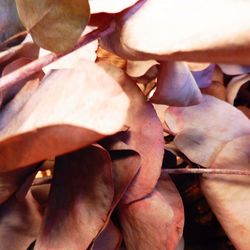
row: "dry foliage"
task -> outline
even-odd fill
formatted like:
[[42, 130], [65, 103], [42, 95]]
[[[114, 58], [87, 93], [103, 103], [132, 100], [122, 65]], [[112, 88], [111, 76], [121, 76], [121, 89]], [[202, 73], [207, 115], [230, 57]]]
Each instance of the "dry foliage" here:
[[[31, 0], [1, 1], [0, 6], [0, 187], [0, 250], [110, 250], [125, 249], [132, 250], [231, 249], [248, 250], [250, 243], [250, 130], [250, 49], [249, 2], [232, 0], [215, 1], [195, 0], [186, 1], [174, 0], [75, 0], [71, 1]], [[217, 236], [229, 237], [222, 242]], [[213, 227], [216, 215], [218, 227]]]

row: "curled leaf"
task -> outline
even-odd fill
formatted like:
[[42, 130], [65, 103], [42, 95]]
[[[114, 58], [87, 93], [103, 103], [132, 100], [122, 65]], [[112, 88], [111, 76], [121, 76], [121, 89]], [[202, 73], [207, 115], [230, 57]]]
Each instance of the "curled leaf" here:
[[151, 100], [152, 102], [160, 104], [165, 104], [171, 106], [188, 106], [198, 104], [201, 100], [202, 96], [194, 78], [188, 68], [186, 64], [182, 62], [161, 62], [159, 73], [157, 79], [157, 87], [155, 92]]

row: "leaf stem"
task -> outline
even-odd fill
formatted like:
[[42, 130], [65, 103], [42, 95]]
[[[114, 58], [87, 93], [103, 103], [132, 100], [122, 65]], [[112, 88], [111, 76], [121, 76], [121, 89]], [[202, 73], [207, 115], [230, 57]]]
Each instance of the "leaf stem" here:
[[54, 53], [51, 53], [43, 57], [37, 59], [28, 64], [25, 65], [1, 78], [0, 79], [0, 93], [4, 91], [6, 91], [14, 86], [16, 82], [18, 82], [39, 71], [44, 67], [55, 61], [68, 54], [89, 43], [90, 43], [95, 40], [105, 36], [112, 32], [115, 28], [115, 24], [111, 22], [110, 24], [104, 27], [101, 27], [96, 29], [79, 39], [78, 43], [74, 46], [74, 48], [70, 50], [63, 53], [58, 54]]
[[250, 176], [250, 170], [245, 170], [227, 169], [214, 169], [196, 168], [183, 168], [179, 169], [163, 169], [163, 172], [173, 175], [188, 174], [216, 174], [233, 175], [243, 175]]

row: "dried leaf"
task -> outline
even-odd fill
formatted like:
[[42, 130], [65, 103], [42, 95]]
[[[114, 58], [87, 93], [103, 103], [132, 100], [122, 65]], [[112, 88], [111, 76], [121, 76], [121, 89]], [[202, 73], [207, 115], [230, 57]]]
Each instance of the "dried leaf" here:
[[39, 206], [32, 196], [33, 195], [29, 192], [25, 199], [21, 201], [16, 199], [15, 195], [9, 200], [5, 203], [0, 206], [0, 233], [1, 249], [16, 250], [23, 250], [28, 248], [31, 243], [35, 240], [40, 230], [41, 223], [42, 219], [39, 210]]
[[161, 62], [160, 68], [157, 80], [157, 87], [155, 92], [153, 96], [150, 100], [155, 103], [168, 105], [173, 106], [188, 106], [197, 104], [201, 101], [202, 97], [201, 93], [198, 87], [194, 78], [189, 70], [187, 65], [182, 62]]
[[106, 136], [118, 132], [123, 125], [127, 114], [128, 103], [128, 99], [121, 89], [119, 85], [100, 68], [93, 63], [85, 61], [81, 63], [78, 68], [54, 71], [50, 74], [42, 81], [40, 86], [27, 102], [21, 110], [0, 132], [1, 167], [0, 171], [4, 172], [47, 159], [51, 159], [55, 156], [84, 147]]
[[[110, 155], [112, 160], [112, 168], [114, 187], [114, 196], [113, 201], [111, 207], [109, 211], [108, 217], [103, 228], [104, 231], [100, 232], [97, 238], [94, 240], [93, 247], [95, 249], [97, 243], [97, 247], [103, 240], [103, 238], [106, 238], [107, 230], [109, 231], [109, 227], [110, 219], [112, 213], [117, 205], [124, 196], [126, 196], [126, 192], [128, 188], [131, 184], [135, 177], [138, 173], [140, 168], [140, 157], [137, 153], [132, 150], [127, 149], [127, 145], [121, 142], [113, 144], [112, 148], [120, 148], [115, 150], [114, 149], [110, 151]], [[111, 240], [110, 244], [112, 245], [116, 243]]]
[[179, 108], [177, 107], [171, 107], [167, 109], [165, 117], [166, 122], [171, 131], [177, 135], [174, 140], [177, 147], [192, 161], [205, 167], [207, 167], [211, 165], [217, 155], [225, 144], [229, 141], [233, 139], [250, 133], [250, 122], [244, 114], [232, 106], [212, 96], [204, 95], [202, 101], [199, 105], [188, 107]]
[[57, 1], [45, 0], [41, 1], [31, 0], [16, 0], [18, 12], [19, 16], [26, 29], [31, 33], [32, 37], [36, 44], [45, 49], [57, 52], [62, 52], [72, 48], [75, 44], [88, 22], [90, 13], [88, 1], [86, 0], [64, 1]]
[[158, 184], [156, 189], [148, 196], [140, 200], [134, 202], [130, 204], [121, 206], [119, 213], [119, 217], [126, 246], [128, 250], [134, 249], [138, 250], [143, 249], [176, 249], [182, 236], [184, 220], [184, 212], [182, 202], [177, 190], [169, 177], [165, 176], [163, 177]]
[[130, 104], [126, 124], [129, 128], [128, 130], [129, 134], [128, 138], [124, 138], [124, 141], [134, 150], [140, 154], [141, 158], [141, 167], [140, 171], [127, 193], [126, 202], [130, 202], [142, 198], [151, 192], [156, 184], [160, 174], [164, 150], [163, 132], [161, 124], [153, 107], [149, 102], [147, 102], [145, 97], [137, 86], [129, 77], [125, 75], [123, 71], [111, 65], [105, 64], [100, 64], [121, 86], [130, 99]]
[[[204, 62], [211, 62], [249, 64], [250, 60], [249, 53], [250, 30], [249, 26], [250, 18], [248, 11], [250, 7], [250, 1], [244, 1], [224, 0], [219, 2], [215, 0], [208, 1], [202, 0], [193, 0], [184, 2], [181, 0], [174, 1], [166, 0], [147, 0], [142, 3], [140, 8], [137, 12], [132, 8], [129, 13], [126, 13], [117, 20], [117, 28], [115, 32], [104, 39], [107, 47], [126, 58], [136, 60], [147, 60], [154, 59], [163, 61], [170, 60]], [[237, 20], [231, 18], [237, 14]]]
[[[247, 250], [250, 243], [249, 233], [250, 235], [250, 212], [248, 208], [250, 205], [250, 189], [249, 176], [219, 175], [220, 176], [210, 175], [203, 175], [201, 182], [201, 188], [212, 209], [225, 231], [236, 248], [236, 249]], [[249, 149], [250, 147], [250, 135], [246, 136], [242, 136], [228, 142], [220, 152], [211, 166], [211, 168], [229, 169], [250, 170], [250, 165], [249, 161], [250, 155]]]
[[72, 250], [87, 249], [91, 243], [103, 226], [109, 212], [113, 200], [114, 190], [112, 178], [112, 163], [107, 151], [99, 146], [91, 146], [84, 149], [59, 157], [56, 161], [54, 177], [53, 178], [48, 207], [42, 229], [35, 246], [35, 250], [52, 249], [68, 249]]
[[[46, 73], [53, 69], [61, 69], [72, 68], [77, 67], [79, 63], [83, 60], [95, 61], [97, 56], [96, 51], [98, 47], [98, 41], [96, 40], [76, 50], [54, 62], [43, 68], [43, 71]], [[43, 49], [40, 49], [39, 56], [40, 57], [44, 56], [50, 53], [51, 52]], [[83, 33], [83, 35], [84, 35], [93, 30], [93, 27], [91, 27], [87, 26]]]

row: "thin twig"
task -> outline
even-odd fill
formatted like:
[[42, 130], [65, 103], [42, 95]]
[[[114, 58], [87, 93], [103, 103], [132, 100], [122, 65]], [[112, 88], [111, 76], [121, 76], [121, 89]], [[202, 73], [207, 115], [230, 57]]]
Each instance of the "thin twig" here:
[[27, 35], [29, 33], [26, 31], [22, 31], [10, 37], [4, 41], [0, 43], [0, 51], [5, 47], [11, 42], [16, 39], [20, 37], [23, 37]]
[[180, 175], [181, 174], [216, 174], [233, 175], [243, 175], [250, 176], [250, 170], [245, 170], [227, 169], [214, 169], [196, 168], [182, 168], [180, 169], [164, 169], [163, 172], [170, 174]]
[[44, 67], [57, 60], [64, 56], [93, 41], [107, 35], [113, 31], [115, 27], [113, 23], [112, 23], [107, 26], [96, 29], [93, 31], [80, 38], [78, 42], [74, 47], [74, 48], [66, 52], [58, 54], [54, 53], [51, 53], [43, 57], [37, 59], [30, 63], [23, 66], [11, 73], [1, 78], [0, 79], [0, 93], [14, 86], [16, 82], [18, 82], [39, 71]]

